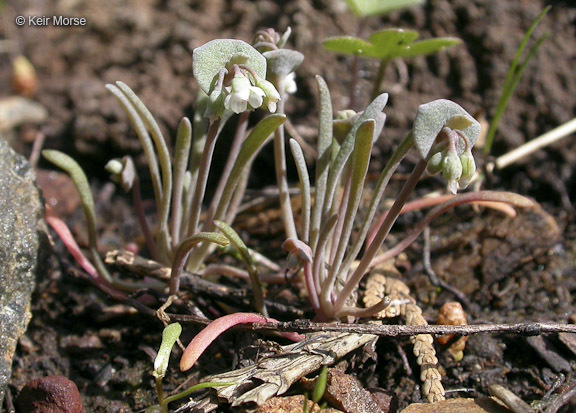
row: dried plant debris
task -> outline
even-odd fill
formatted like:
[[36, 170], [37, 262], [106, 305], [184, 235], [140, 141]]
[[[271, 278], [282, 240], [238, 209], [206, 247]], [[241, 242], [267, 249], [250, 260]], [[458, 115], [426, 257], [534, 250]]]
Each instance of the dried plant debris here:
[[[458, 302], [448, 302], [441, 307], [439, 311], [437, 322], [438, 325], [467, 325], [467, 318], [462, 305]], [[464, 355], [463, 353], [469, 336], [462, 336], [455, 339], [453, 334], [445, 334], [438, 338], [438, 343], [445, 345], [450, 344], [447, 350], [456, 362], [461, 361]]]
[[[392, 299], [392, 304], [386, 309], [378, 314], [379, 318], [403, 317], [408, 325], [427, 325], [427, 321], [423, 318], [421, 309], [416, 304], [414, 299], [409, 295], [410, 291], [407, 285], [395, 277], [400, 274], [391, 263], [387, 263], [368, 276], [364, 304], [368, 307], [382, 300], [386, 295]], [[420, 334], [410, 338], [414, 348], [413, 352], [417, 358], [417, 362], [421, 367], [421, 373], [420, 378], [423, 383], [422, 390], [428, 401], [432, 403], [443, 400], [445, 392], [441, 382], [441, 375], [437, 368], [438, 361], [434, 347], [432, 334]]]
[[340, 334], [332, 335], [323, 333], [314, 335], [299, 343], [284, 346], [279, 354], [263, 358], [253, 365], [248, 367], [207, 377], [204, 381], [226, 383], [235, 382], [235, 385], [216, 389], [217, 396], [212, 393], [191, 402], [184, 406], [179, 412], [185, 412], [192, 411], [205, 413], [215, 411], [222, 402], [230, 403], [234, 408], [242, 405], [255, 406], [262, 406], [266, 401], [275, 396], [284, 394], [294, 383], [303, 377], [316, 371], [324, 365], [330, 365], [342, 357], [376, 338], [374, 335]]

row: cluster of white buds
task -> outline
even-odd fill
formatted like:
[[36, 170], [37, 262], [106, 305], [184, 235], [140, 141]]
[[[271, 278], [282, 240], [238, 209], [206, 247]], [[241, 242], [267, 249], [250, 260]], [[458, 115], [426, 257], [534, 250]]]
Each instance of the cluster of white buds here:
[[249, 76], [245, 75], [241, 70], [237, 70], [229, 85], [224, 87], [219, 94], [218, 98], [224, 97], [223, 101], [225, 109], [229, 110], [237, 114], [244, 112], [248, 110], [253, 110], [264, 106], [273, 114], [276, 110], [277, 103], [280, 99], [280, 95], [272, 83], [253, 74]]
[[241, 72], [237, 72], [231, 82], [231, 85], [224, 88], [226, 95], [224, 101], [224, 105], [226, 109], [238, 114], [250, 109], [253, 110], [262, 107], [264, 104], [270, 112], [275, 113], [277, 104], [280, 99], [280, 95], [272, 83], [262, 78], [255, 78], [255, 81], [253, 82]]
[[[447, 181], [449, 190], [455, 194], [458, 189], [463, 189], [467, 187], [475, 173], [476, 169], [475, 161], [471, 152], [471, 147], [465, 135], [454, 129], [445, 126], [439, 134], [440, 141], [443, 148], [430, 157], [427, 166], [427, 172], [433, 175], [441, 172], [443, 176]], [[458, 144], [461, 140], [464, 144], [464, 151], [458, 156]]]

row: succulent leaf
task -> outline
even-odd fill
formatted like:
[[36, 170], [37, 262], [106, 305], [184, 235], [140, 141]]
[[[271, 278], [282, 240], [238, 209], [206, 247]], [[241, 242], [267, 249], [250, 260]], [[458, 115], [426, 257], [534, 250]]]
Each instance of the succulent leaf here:
[[[458, 129], [468, 140], [470, 144], [470, 148], [475, 144], [480, 132], [480, 124], [459, 105], [451, 101], [443, 99], [439, 99], [420, 106], [414, 124], [413, 131], [415, 144], [423, 158], [427, 158], [430, 149], [434, 144], [437, 136], [443, 128], [449, 125], [466, 126], [464, 129]], [[464, 142], [459, 142], [458, 147], [458, 154], [464, 153], [465, 148]]]
[[199, 85], [205, 93], [209, 95], [217, 77], [221, 70], [231, 64], [243, 64], [250, 67], [259, 77], [265, 78], [267, 65], [266, 60], [262, 54], [249, 44], [241, 40], [225, 39], [217, 39], [209, 42], [193, 50], [193, 73]]

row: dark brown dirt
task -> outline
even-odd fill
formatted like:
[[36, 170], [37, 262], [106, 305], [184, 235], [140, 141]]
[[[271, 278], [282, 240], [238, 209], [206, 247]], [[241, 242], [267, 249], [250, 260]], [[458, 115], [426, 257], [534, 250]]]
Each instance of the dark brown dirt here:
[[[122, 198], [108, 196], [103, 166], [111, 157], [140, 154], [138, 142], [116, 102], [107, 93], [103, 85], [120, 79], [130, 85], [150, 108], [168, 137], [173, 136], [180, 117], [192, 115], [196, 87], [192, 78], [191, 49], [213, 38], [234, 37], [250, 41], [257, 27], [293, 28], [292, 46], [305, 54], [305, 64], [298, 71], [299, 92], [286, 108], [299, 131], [306, 137], [314, 137], [316, 94], [313, 75], [322, 74], [330, 85], [335, 110], [346, 109], [350, 102], [350, 60], [324, 52], [319, 41], [332, 35], [359, 34], [365, 37], [373, 30], [395, 26], [420, 30], [421, 37], [456, 36], [465, 44], [447, 52], [388, 67], [385, 89], [391, 92], [385, 136], [375, 155], [375, 169], [410, 127], [418, 105], [439, 98], [453, 99], [471, 112], [493, 114], [509, 63], [528, 26], [546, 4], [554, 6], [535, 34], [550, 33], [550, 37], [529, 65], [504, 117], [493, 153], [495, 157], [573, 118], [576, 113], [576, 8], [571, 1], [511, 0], [430, 0], [422, 7], [360, 22], [350, 15], [339, 1], [154, 0], [72, 1], [5, 0], [1, 13], [0, 38], [11, 40], [14, 54], [26, 54], [38, 71], [39, 89], [37, 99], [50, 110], [46, 146], [66, 151], [81, 160], [100, 195], [100, 222], [123, 222], [102, 228], [106, 249], [122, 245], [135, 235], [129, 206]], [[528, 211], [512, 221], [492, 212], [479, 215], [464, 207], [436, 222], [432, 230], [432, 266], [441, 278], [465, 292], [472, 304], [468, 311], [472, 322], [573, 321], [576, 266], [574, 211], [576, 196], [576, 141], [570, 137], [498, 173], [488, 182], [489, 188], [510, 190], [535, 198], [545, 210]], [[47, 375], [64, 375], [78, 384], [87, 412], [124, 412], [138, 410], [155, 403], [150, 352], [158, 347], [161, 324], [111, 300], [83, 280], [71, 276], [65, 252], [57, 244], [49, 272], [39, 279], [33, 303], [34, 317], [16, 355], [9, 391], [15, 396], [27, 381]], [[527, 401], [541, 400], [562, 372], [568, 385], [574, 383], [574, 355], [554, 335], [545, 339], [570, 366], [543, 360], [538, 344], [516, 336], [471, 336], [463, 362], [455, 363], [442, 352], [446, 388], [469, 389], [460, 396], [486, 395], [489, 384], [501, 383]], [[380, 387], [397, 395], [401, 408], [417, 398], [418, 375], [408, 340], [381, 339], [376, 349], [378, 362], [353, 371], [366, 386]], [[431, 321], [442, 303], [455, 297], [430, 285], [422, 267], [422, 245], [416, 245], [409, 251], [410, 266], [405, 276]], [[17, 15], [30, 16], [72, 15], [87, 18], [88, 25], [80, 28], [15, 26], [14, 19]], [[210, 353], [214, 371], [230, 369], [236, 346], [251, 341], [252, 336], [221, 342]], [[372, 62], [360, 62], [361, 77], [356, 98], [359, 107], [365, 106], [376, 67]], [[255, 164], [260, 173], [252, 181], [256, 187], [274, 183], [266, 155]], [[6, 55], [0, 55], [0, 96], [9, 95], [10, 65]], [[79, 210], [67, 219], [80, 240], [85, 237]], [[171, 390], [187, 379], [173, 370], [168, 386]], [[396, 232], [409, 228], [414, 218], [401, 218]], [[441, 187], [434, 179], [423, 183], [427, 190]], [[186, 340], [198, 329], [190, 325], [186, 330]], [[28, 154], [31, 145], [19, 143], [20, 150]], [[398, 74], [405, 69], [409, 79], [403, 83]], [[279, 235], [264, 244], [282, 243]], [[188, 378], [196, 379], [206, 372], [197, 371]], [[30, 133], [29, 127], [20, 129], [20, 137]]]

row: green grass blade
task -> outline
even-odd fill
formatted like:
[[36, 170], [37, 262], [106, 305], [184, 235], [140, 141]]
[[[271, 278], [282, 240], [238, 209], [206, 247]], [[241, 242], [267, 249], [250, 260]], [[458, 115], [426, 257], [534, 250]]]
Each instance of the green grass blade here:
[[[526, 33], [517, 51], [508, 71], [506, 79], [502, 88], [502, 92], [495, 112], [488, 131], [484, 148], [484, 153], [486, 157], [490, 152], [500, 120], [506, 108], [508, 102], [514, 91], [527, 64], [542, 44], [546, 37], [542, 37], [531, 50], [522, 63], [520, 61], [528, 42], [537, 26], [550, 10], [551, 6], [544, 8], [534, 21]], [[517, 67], [520, 63], [520, 68]]]

